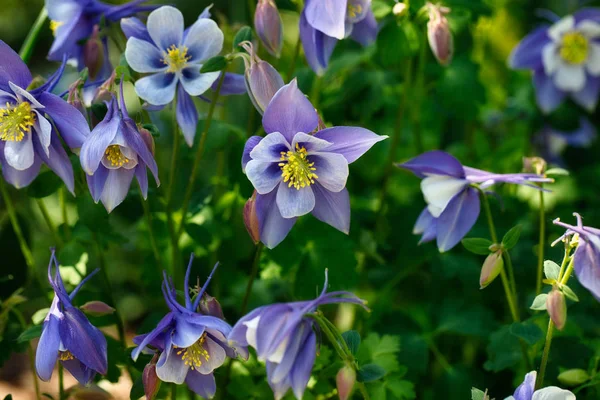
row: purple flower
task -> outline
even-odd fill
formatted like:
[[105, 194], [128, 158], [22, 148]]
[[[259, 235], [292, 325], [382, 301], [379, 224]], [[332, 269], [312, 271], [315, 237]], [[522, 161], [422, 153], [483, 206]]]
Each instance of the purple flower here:
[[600, 301], [600, 230], [592, 227], [584, 226], [582, 222], [582, 218], [578, 213], [573, 214], [577, 219], [577, 225], [575, 226], [564, 223], [557, 219], [553, 223], [568, 229], [566, 233], [558, 239], [555, 243], [563, 239], [568, 236], [572, 236], [576, 234], [579, 236], [577, 248], [574, 255], [574, 269], [577, 277], [582, 286], [589, 290], [596, 299]]
[[226, 339], [231, 330], [231, 326], [217, 317], [201, 314], [197, 312], [200, 301], [218, 265], [216, 265], [193, 302], [189, 293], [189, 280], [193, 258], [192, 254], [186, 272], [184, 284], [185, 298], [185, 306], [180, 305], [176, 299], [176, 293], [172, 280], [168, 279], [165, 272], [162, 289], [164, 297], [170, 311], [158, 324], [154, 330], [147, 334], [136, 337], [134, 341], [138, 346], [132, 353], [132, 357], [135, 361], [140, 353], [149, 346], [158, 350], [160, 356], [156, 364], [156, 374], [161, 381], [181, 384], [185, 382], [192, 391], [205, 398], [212, 398], [216, 391], [216, 386], [213, 371], [224, 363], [226, 356], [236, 358], [236, 353], [227, 343]]
[[49, 166], [65, 183], [68, 189], [73, 193], [74, 189], [73, 170], [67, 154], [62, 146], [58, 133], [71, 149], [79, 148], [89, 133], [88, 123], [78, 110], [56, 95], [50, 93], [62, 75], [64, 64], [44, 85], [33, 90], [27, 90], [32, 81], [32, 77], [27, 67], [13, 50], [0, 40], [0, 163], [3, 175], [7, 182], [18, 188], [28, 186], [37, 176], [43, 163]]
[[553, 180], [534, 174], [496, 174], [464, 166], [455, 158], [449, 154], [442, 151], [431, 151], [425, 153], [397, 166], [412, 171], [417, 177], [422, 178], [421, 187], [427, 206], [420, 215], [413, 230], [414, 234], [422, 235], [420, 243], [427, 242], [437, 238], [437, 245], [440, 252], [448, 251], [456, 245], [470, 230], [477, 220], [480, 210], [479, 192], [474, 186], [484, 189], [500, 182], [525, 185], [540, 189], [534, 182], [549, 182]]
[[306, 0], [300, 19], [300, 34], [307, 60], [309, 64], [315, 73], [322, 75], [327, 67], [332, 53], [338, 40], [344, 39], [349, 36], [354, 40], [362, 45], [367, 46], [374, 42], [378, 33], [378, 25], [371, 9], [371, 0]]
[[535, 383], [537, 375], [537, 371], [532, 371], [526, 374], [523, 382], [514, 392], [513, 396], [509, 396], [506, 400], [575, 400], [576, 398], [574, 394], [568, 390], [564, 390], [554, 386], [543, 388], [535, 391]]
[[345, 187], [349, 172], [348, 164], [354, 162], [376, 143], [386, 138], [363, 128], [351, 127], [337, 127], [320, 130], [313, 135], [319, 124], [319, 118], [314, 108], [293, 80], [290, 84], [283, 86], [274, 96], [264, 113], [263, 126], [267, 135], [263, 138], [254, 135], [246, 143], [242, 159], [242, 168], [257, 191], [255, 206], [261, 241], [269, 248], [275, 247], [286, 237], [298, 217], [311, 213], [318, 219], [345, 233], [350, 231], [350, 208], [349, 195]]
[[576, 130], [568, 132], [560, 131], [549, 126], [544, 127], [534, 138], [534, 143], [538, 148], [543, 158], [549, 162], [560, 165], [565, 165], [561, 157], [561, 153], [569, 146], [573, 147], [582, 148], [589, 147], [595, 139], [597, 135], [596, 129], [593, 125], [587, 118], [581, 117], [579, 126]]
[[315, 361], [318, 326], [307, 314], [315, 312], [320, 305], [340, 303], [349, 303], [361, 305], [366, 309], [365, 302], [351, 293], [344, 291], [326, 293], [328, 282], [326, 270], [324, 287], [319, 297], [310, 301], [274, 304], [257, 308], [242, 318], [236, 323], [228, 337], [229, 343], [241, 353], [249, 346], [255, 347], [259, 361], [266, 362], [268, 382], [274, 392], [276, 400], [281, 399], [291, 387], [297, 399], [301, 399], [308, 382]]
[[123, 89], [121, 81], [121, 94], [119, 103], [114, 96], [111, 101], [107, 103], [108, 109], [105, 119], [95, 127], [82, 146], [80, 155], [81, 165], [87, 176], [88, 187], [95, 202], [101, 201], [109, 213], [124, 200], [127, 194], [134, 175], [137, 179], [144, 198], [147, 198], [148, 182], [146, 167], [148, 167], [154, 176], [156, 183], [160, 185], [156, 163], [149, 147], [140, 133], [135, 123], [128, 115], [123, 99]]
[[600, 13], [595, 9], [584, 9], [572, 15], [567, 16], [550, 26], [544, 26], [537, 29], [523, 39], [510, 56], [509, 63], [512, 68], [533, 70], [533, 79], [539, 107], [546, 113], [553, 112], [568, 94], [577, 103], [589, 111], [593, 111], [596, 107], [600, 85]]
[[[72, 305], [72, 300], [81, 288], [98, 270], [93, 272], [81, 281], [79, 285], [69, 295], [64, 286], [60, 273], [58, 263], [53, 249], [48, 269], [48, 278], [55, 294], [51, 307], [44, 321], [42, 332], [36, 353], [36, 371], [39, 378], [45, 381], [50, 380], [57, 360], [75, 377], [80, 384], [86, 385], [92, 380], [96, 373], [106, 374], [107, 368], [107, 342], [101, 331], [92, 325], [81, 311]], [[53, 278], [51, 272], [54, 263], [55, 273]]]
[[151, 74], [135, 82], [135, 89], [138, 96], [152, 105], [161, 106], [171, 103], [174, 99], [177, 91], [177, 105], [176, 116], [188, 145], [192, 147], [198, 121], [198, 112], [191, 96], [200, 96], [212, 86], [220, 75], [220, 72], [200, 73], [200, 69], [205, 61], [219, 54], [222, 49], [224, 37], [222, 32], [214, 21], [208, 18], [207, 12], [203, 13], [192, 26], [184, 30], [183, 14], [176, 8], [169, 6], [163, 6], [149, 14], [147, 25], [147, 30], [135, 22], [127, 21], [124, 30], [129, 36], [125, 54], [127, 61], [134, 71]]

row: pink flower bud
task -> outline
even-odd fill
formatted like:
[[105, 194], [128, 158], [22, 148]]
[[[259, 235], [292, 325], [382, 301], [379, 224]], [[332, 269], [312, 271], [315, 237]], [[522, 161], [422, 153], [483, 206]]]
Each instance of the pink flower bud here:
[[453, 37], [449, 27], [449, 23], [445, 16], [450, 12], [449, 8], [427, 3], [429, 14], [429, 21], [427, 25], [427, 33], [429, 44], [433, 54], [440, 64], [445, 66], [449, 64], [452, 58], [454, 49], [453, 46]]
[[114, 313], [115, 309], [111, 307], [105, 303], [100, 301], [90, 301], [81, 306], [80, 305], [80, 309], [89, 315], [96, 316], [101, 316], [108, 315]]
[[99, 36], [99, 26], [95, 25], [91, 36], [85, 43], [83, 47], [83, 60], [84, 64], [88, 69], [91, 80], [94, 80], [104, 64], [104, 45]]
[[156, 370], [156, 364], [158, 360], [158, 354], [155, 354], [152, 360], [145, 366], [142, 377], [142, 380], [146, 397], [146, 400], [153, 400], [156, 396], [160, 388], [161, 382], [157, 375]]
[[258, 217], [256, 213], [255, 200], [256, 194], [256, 190], [250, 199], [246, 202], [244, 207], [243, 214], [244, 223], [248, 232], [250, 236], [256, 245], [260, 240], [260, 233]]
[[480, 279], [480, 288], [482, 289], [486, 287], [499, 275], [503, 268], [504, 264], [502, 256], [502, 251], [497, 251], [490, 254], [485, 260], [481, 270]]
[[199, 304], [199, 309], [202, 314], [207, 315], [213, 316], [223, 320], [225, 319], [220, 303], [216, 299], [205, 292], [202, 297]]
[[546, 307], [549, 315], [558, 330], [562, 330], [566, 324], [567, 316], [566, 300], [564, 294], [560, 291], [554, 288], [548, 295], [546, 301]]
[[345, 400], [349, 399], [356, 380], [356, 371], [350, 366], [346, 365], [339, 370], [336, 377], [336, 382], [339, 398], [341, 400]]
[[255, 28], [258, 36], [268, 52], [272, 55], [278, 58], [280, 57], [283, 44], [283, 31], [282, 20], [274, 0], [259, 0], [256, 9], [254, 20]]
[[251, 42], [243, 42], [242, 47], [249, 53], [249, 59], [244, 58], [246, 67], [245, 74], [245, 82], [249, 96], [256, 109], [262, 114], [275, 94], [284, 84], [282, 77], [273, 66], [259, 58], [254, 51]]
[[138, 130], [147, 147], [153, 156], [154, 156], [155, 152], [155, 145], [154, 138], [149, 130], [143, 127], [142, 125], [138, 124]]

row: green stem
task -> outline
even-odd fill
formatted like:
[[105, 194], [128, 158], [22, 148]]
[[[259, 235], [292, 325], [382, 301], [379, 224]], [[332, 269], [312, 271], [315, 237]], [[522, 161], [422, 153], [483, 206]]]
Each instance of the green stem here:
[[492, 242], [496, 244], [498, 243], [498, 239], [490, 207], [488, 199], [486, 193], [481, 189], [477, 187], [477, 189], [480, 193], [486, 216]]
[[260, 259], [262, 252], [264, 248], [264, 244], [261, 242], [259, 242], [256, 247], [255, 255], [251, 269], [250, 277], [248, 282], [242, 304], [241, 311], [242, 316], [246, 313], [253, 285], [254, 282], [258, 274]]
[[172, 256], [169, 273], [174, 279], [178, 279], [175, 275], [180, 264], [179, 259], [180, 256], [178, 238], [173, 217], [173, 206], [172, 201], [175, 184], [177, 163], [180, 145], [180, 136], [179, 128], [176, 116], [176, 100], [173, 101], [173, 124], [172, 128], [173, 138], [173, 144], [170, 169], [169, 174], [169, 179], [166, 198], [166, 207], [167, 223], [171, 247]]
[[[540, 294], [542, 289], [543, 271], [544, 256], [545, 234], [545, 215], [544, 192], [541, 189], [539, 192], [540, 211], [539, 232], [538, 257], [537, 271], [536, 288], [536, 295]], [[540, 184], [540, 190], [544, 185]]]
[[443, 354], [439, 349], [432, 338], [428, 342], [429, 347], [432, 352], [444, 370], [449, 373], [453, 371], [453, 369], [451, 365]]
[[[148, 228], [150, 241], [154, 257], [157, 264], [158, 269], [160, 270], [162, 269], [162, 263], [155, 235], [153, 230], [152, 223], [152, 216], [150, 212], [149, 206], [147, 202], [140, 193], [140, 198], [144, 212], [147, 222], [147, 226]], [[159, 275], [160, 277], [161, 270]]]
[[537, 376], [535, 387], [536, 390], [542, 387], [545, 375], [548, 360], [553, 336], [553, 332], [554, 326], [553, 322], [550, 318], [549, 321], [543, 353], [539, 372]]
[[58, 400], [65, 400], [64, 381], [64, 372], [63, 367], [61, 362], [59, 362], [58, 365], [59, 386], [59, 395]]
[[[515, 304], [518, 304], [518, 298], [517, 293], [516, 282], [514, 274], [514, 270], [511, 257], [510, 256], [509, 252], [506, 250], [502, 252], [505, 260], [505, 264], [508, 270], [508, 275], [513, 297]], [[517, 306], [517, 315], [519, 315], [518, 308]]]
[[171, 383], [171, 387], [170, 398], [172, 400], [176, 400], [177, 398], [177, 384], [173, 383]]
[[211, 124], [225, 76], [225, 71], [223, 71], [220, 78], [211, 103], [209, 109], [205, 122], [205, 126], [201, 136], [190, 175], [189, 174], [189, 179], [182, 205], [181, 222], [177, 231], [177, 238], [179, 238], [183, 232], [185, 224], [186, 216], [191, 198], [194, 189], [197, 172], [204, 153], [204, 150], [208, 133], [210, 129]]
[[571, 257], [567, 268], [564, 274], [560, 280], [560, 284], [562, 285], [566, 285], [567, 284], [574, 269], [574, 257]]
[[70, 240], [71, 234], [67, 210], [66, 197], [65, 192], [66, 194], [66, 187], [62, 187], [59, 191], [59, 200], [61, 208], [64, 228], [65, 239], [68, 241]]
[[38, 39], [41, 30], [46, 20], [48, 15], [47, 11], [45, 7], [43, 7], [28, 34], [19, 52], [19, 55], [24, 62], [28, 63], [30, 59], [33, 52], [33, 49]]
[[370, 397], [367, 391], [365, 384], [362, 382], [356, 382], [356, 385], [361, 393], [362, 396], [364, 400], [370, 400]]
[[[34, 388], [37, 400], [40, 400], [41, 398], [38, 380], [37, 377], [35, 365], [35, 354], [32, 347], [31, 342], [29, 342], [27, 347], [27, 351], [31, 370]], [[27, 328], [27, 324], [25, 319], [22, 313], [16, 308], [12, 308], [11, 310], [18, 320], [24, 332]]]
[[[305, 316], [315, 320], [321, 329], [325, 334], [336, 351], [341, 359], [344, 361], [354, 361], [349, 358], [348, 354], [346, 354], [339, 341], [334, 334], [327, 323], [325, 318], [315, 313], [307, 314]], [[352, 357], [351, 353], [349, 357]]]
[[513, 301], [512, 291], [511, 290], [509, 281], [506, 272], [503, 268], [500, 273], [502, 282], [509, 307], [513, 322], [519, 322], [520, 318], [514, 302]]
[[60, 237], [52, 220], [50, 216], [46, 206], [42, 199], [38, 198], [36, 202], [44, 219], [49, 230], [52, 236], [55, 246], [62, 248], [64, 243]]
[[424, 70], [428, 46], [426, 41], [427, 33], [423, 32], [421, 36], [416, 75], [414, 92], [415, 90], [416, 97], [415, 101], [411, 103], [411, 109], [413, 116], [413, 125], [412, 129], [415, 145], [416, 153], [420, 154], [424, 151], [424, 147], [422, 138], [421, 119], [421, 107], [423, 98], [424, 84]]

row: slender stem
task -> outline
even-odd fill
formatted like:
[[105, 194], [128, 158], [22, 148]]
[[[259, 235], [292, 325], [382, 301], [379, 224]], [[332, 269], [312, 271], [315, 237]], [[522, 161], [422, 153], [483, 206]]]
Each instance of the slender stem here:
[[255, 12], [256, 7], [254, 3], [254, 0], [247, 0], [248, 11], [250, 16], [251, 20], [253, 20]]
[[256, 247], [255, 255], [251, 269], [250, 277], [248, 282], [242, 304], [241, 311], [242, 316], [246, 313], [249, 300], [254, 282], [258, 274], [260, 259], [262, 252], [264, 248], [264, 244], [261, 242], [259, 242]]
[[177, 398], [177, 384], [173, 383], [171, 383], [171, 387], [170, 398], [172, 400], [176, 400]]
[[509, 281], [506, 272], [503, 268], [500, 273], [502, 282], [509, 307], [512, 318], [514, 322], [519, 322], [520, 318], [515, 304], [513, 301], [512, 291], [511, 290]]
[[490, 233], [491, 238], [494, 243], [498, 243], [498, 239], [493, 219], [488, 199], [486, 193], [482, 189], [478, 188], [477, 189], [480, 193], [485, 212]]
[[[537, 272], [536, 289], [536, 294], [540, 294], [542, 289], [543, 271], [544, 256], [545, 234], [545, 214], [544, 193], [541, 189], [539, 193], [540, 210], [539, 233], [538, 256]], [[540, 182], [540, 189], [544, 186]]]
[[155, 260], [160, 271], [162, 268], [162, 264], [160, 254], [157, 243], [156, 238], [154, 234], [152, 223], [152, 216], [150, 212], [149, 206], [147, 202], [140, 193], [140, 198], [144, 212], [147, 222], [147, 226], [148, 228], [150, 241]]
[[63, 367], [61, 362], [59, 362], [58, 365], [59, 385], [59, 395], [58, 400], [65, 400], [64, 381], [64, 372]]
[[59, 200], [61, 208], [64, 228], [65, 240], [69, 241], [71, 236], [71, 232], [69, 222], [67, 210], [66, 195], [65, 196], [66, 191], [66, 187], [62, 187], [59, 191]]
[[370, 397], [366, 389], [364, 382], [356, 382], [356, 385], [361, 393], [362, 396], [364, 400], [370, 400]]
[[574, 257], [571, 257], [567, 268], [562, 278], [560, 282], [562, 286], [567, 284], [574, 269]]
[[[506, 249], [503, 253], [504, 258], [506, 267], [507, 267], [509, 280], [514, 300], [515, 303], [518, 304], [518, 298], [517, 293], [516, 282], [514, 274], [514, 270], [511, 257], [509, 253]], [[518, 311], [518, 306], [517, 309], [517, 314], [519, 314]]]
[[[27, 351], [31, 370], [32, 374], [34, 388], [37, 400], [40, 400], [41, 398], [38, 380], [37, 377], [35, 365], [35, 357], [31, 342], [29, 342], [27, 347]], [[23, 330], [27, 329], [27, 324], [25, 319], [22, 313], [18, 309], [13, 307], [11, 310], [18, 320]]]
[[437, 360], [441, 365], [443, 369], [447, 372], [452, 372], [453, 368], [444, 355], [439, 349], [432, 338], [428, 341], [429, 347], [432, 352], [435, 356]]
[[62, 248], [64, 243], [60, 237], [52, 220], [50, 216], [46, 206], [42, 199], [38, 198], [36, 202], [52, 236], [55, 246]]
[[553, 323], [552, 319], [549, 319], [548, 327], [546, 337], [539, 373], [537, 376], [535, 387], [536, 390], [542, 387], [545, 375], [548, 360], [553, 336], [554, 323]]
[[195, 181], [199, 166], [203, 156], [207, 137], [212, 121], [214, 113], [223, 83], [226, 75], [222, 73], [220, 78], [211, 103], [209, 109], [205, 122], [205, 126], [196, 152], [194, 161], [187, 186], [182, 205], [181, 222], [177, 231], [177, 237], [180, 237], [183, 232], [185, 224], [186, 216], [193, 191], [194, 191]]
[[177, 163], [180, 144], [180, 136], [179, 128], [176, 116], [176, 100], [173, 101], [173, 125], [172, 129], [173, 139], [173, 145], [170, 169], [166, 200], [166, 207], [167, 223], [171, 247], [172, 257], [169, 272], [170, 275], [177, 279], [175, 275], [179, 264], [180, 266], [179, 257], [180, 257], [178, 239], [175, 223], [173, 219], [173, 206], [172, 202], [173, 192], [175, 184]]
[[33, 52], [34, 47], [38, 39], [41, 30], [46, 20], [48, 15], [47, 11], [45, 7], [43, 7], [28, 34], [19, 52], [19, 55], [24, 62], [28, 63], [30, 59]]
[[323, 331], [338, 354], [343, 361], [354, 361], [351, 354], [346, 354], [339, 341], [332, 331], [329, 326], [326, 322], [326, 318], [322, 317], [319, 314], [313, 313], [309, 314], [306, 314], [306, 316], [315, 320], [321, 329]]

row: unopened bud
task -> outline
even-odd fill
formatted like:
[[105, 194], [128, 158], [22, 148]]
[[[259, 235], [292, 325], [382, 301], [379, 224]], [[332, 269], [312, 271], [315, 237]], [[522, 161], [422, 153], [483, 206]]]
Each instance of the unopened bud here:
[[259, 0], [256, 9], [254, 20], [255, 28], [258, 36], [268, 52], [272, 55], [278, 58], [280, 57], [283, 44], [283, 28], [282, 20], [274, 0]]
[[99, 26], [95, 25], [93, 29], [92, 34], [88, 40], [85, 43], [83, 47], [83, 59], [84, 65], [88, 68], [90, 79], [94, 80], [104, 64], [104, 45], [99, 36]]
[[396, 3], [393, 8], [392, 11], [395, 16], [403, 16], [408, 10], [408, 8], [406, 4], [404, 3]]
[[523, 168], [524, 172], [529, 173], [534, 173], [539, 175], [543, 175], [546, 171], [547, 165], [546, 161], [540, 157], [523, 157]]
[[583, 384], [591, 378], [587, 371], [580, 369], [571, 369], [563, 372], [558, 375], [558, 380], [563, 384], [567, 386], [577, 386]]
[[429, 12], [429, 21], [427, 25], [427, 31], [428, 41], [433, 54], [440, 64], [445, 66], [449, 64], [452, 58], [454, 49], [452, 32], [450, 30], [449, 24], [445, 15], [451, 12], [449, 8], [438, 5], [427, 3], [427, 7]]
[[566, 324], [567, 316], [566, 300], [564, 294], [557, 289], [553, 289], [548, 295], [546, 302], [546, 307], [549, 315], [552, 321], [558, 330], [562, 330]]
[[244, 223], [249, 234], [251, 238], [256, 245], [260, 240], [260, 231], [259, 222], [256, 210], [256, 190], [250, 199], [246, 202], [244, 206], [243, 215]]
[[349, 399], [353, 389], [356, 379], [356, 373], [355, 369], [347, 365], [339, 370], [336, 376], [336, 382], [339, 398], [341, 400], [345, 400]]
[[99, 86], [94, 95], [92, 103], [100, 103], [109, 101], [113, 98], [112, 93], [113, 87], [115, 83], [116, 77], [116, 70], [113, 70], [111, 76]]
[[140, 134], [142, 138], [148, 149], [154, 157], [155, 151], [155, 145], [154, 138], [151, 133], [149, 129], [148, 129], [142, 125], [138, 124], [137, 126]]
[[250, 42], [243, 42], [242, 47], [249, 53], [249, 60], [244, 58], [246, 69], [244, 75], [248, 94], [255, 108], [262, 114], [277, 91], [284, 86], [283, 79], [276, 69], [267, 62], [261, 59], [256, 55]]
[[146, 400], [153, 400], [156, 396], [160, 388], [161, 382], [157, 375], [156, 370], [156, 366], [158, 359], [158, 354], [155, 354], [151, 361], [144, 368], [142, 378]]
[[100, 301], [90, 301], [79, 307], [84, 312], [89, 315], [96, 316], [102, 316], [111, 314], [115, 312], [115, 308], [111, 307], [105, 303]]
[[87, 119], [87, 112], [82, 96], [81, 89], [83, 85], [83, 81], [80, 77], [72, 84], [69, 87], [67, 99], [67, 102], [73, 106]]
[[201, 313], [205, 315], [209, 315], [224, 320], [224, 315], [220, 304], [217, 299], [211, 296], [205, 292], [202, 297], [199, 304], [199, 308]]
[[496, 252], [489, 254], [485, 260], [481, 270], [480, 279], [480, 288], [482, 289], [488, 286], [500, 273], [504, 267], [504, 263], [502, 255], [502, 251], [496, 251]]

